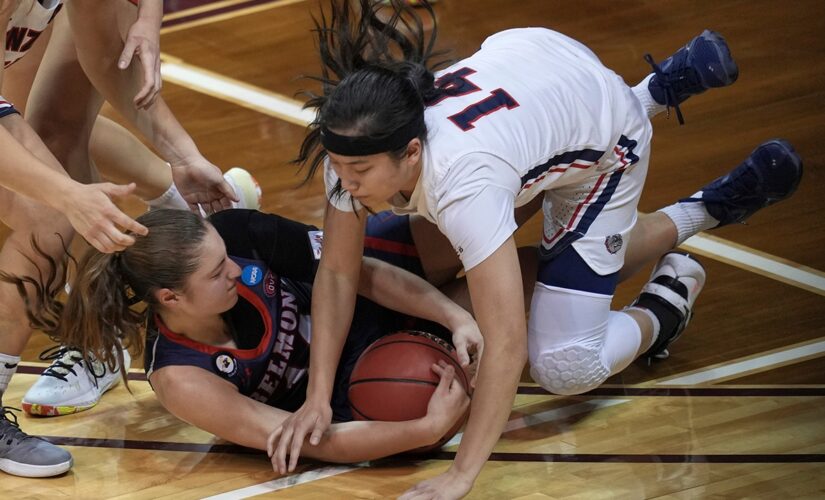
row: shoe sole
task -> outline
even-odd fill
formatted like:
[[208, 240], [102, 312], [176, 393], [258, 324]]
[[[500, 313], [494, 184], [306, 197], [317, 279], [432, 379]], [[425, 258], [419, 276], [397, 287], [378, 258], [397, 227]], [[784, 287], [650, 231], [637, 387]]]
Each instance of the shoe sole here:
[[57, 464], [47, 465], [37, 465], [25, 464], [6, 459], [0, 459], [0, 470], [9, 474], [22, 477], [35, 478], [40, 478], [56, 476], [65, 473], [70, 470], [73, 464], [73, 460], [69, 459], [68, 461]]
[[225, 176], [232, 178], [234, 185], [239, 188], [240, 192], [236, 193], [240, 197], [239, 206], [243, 208], [252, 209], [256, 210], [260, 209], [261, 193], [261, 189], [259, 184], [255, 178], [247, 171], [238, 167], [234, 167], [226, 172]]
[[[44, 417], [51, 417], [68, 415], [88, 410], [96, 406], [100, 402], [100, 397], [97, 400], [73, 405], [54, 405], [26, 402], [25, 400], [21, 402], [22, 409], [27, 414], [31, 416]], [[118, 384], [121, 377], [115, 377], [110, 384], [103, 389], [100, 394], [101, 396]]]

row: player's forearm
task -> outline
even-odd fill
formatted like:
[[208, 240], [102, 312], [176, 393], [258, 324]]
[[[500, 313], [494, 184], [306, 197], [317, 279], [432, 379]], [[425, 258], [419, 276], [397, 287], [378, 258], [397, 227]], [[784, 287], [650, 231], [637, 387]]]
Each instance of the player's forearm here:
[[452, 330], [456, 326], [472, 319], [470, 314], [425, 280], [401, 268], [375, 259], [365, 257], [363, 261], [361, 279], [359, 283], [359, 293], [379, 304], [390, 309], [409, 315], [436, 322]]
[[370, 421], [341, 423], [332, 425], [317, 446], [303, 446], [302, 455], [330, 462], [349, 463], [371, 460], [434, 444], [440, 438], [425, 417], [418, 419], [400, 422]]
[[507, 332], [515, 343], [492, 341], [485, 335], [485, 351], [480, 365], [478, 378], [470, 409], [470, 417], [452, 468], [472, 481], [477, 477], [488, 458], [500, 435], [509, 417], [523, 367], [526, 360], [526, 342], [518, 342], [518, 337], [524, 338], [525, 331]]
[[0, 185], [8, 189], [44, 203], [58, 209], [61, 208], [75, 182], [69, 178], [66, 174], [51, 168], [39, 160], [24, 147], [4, 128], [0, 125], [0, 150], [2, 154], [0, 161]]
[[356, 285], [351, 279], [333, 272], [321, 266], [317, 273], [312, 295], [312, 347], [310, 351], [309, 385], [307, 391], [307, 399], [324, 399], [328, 401], [331, 396], [337, 367], [352, 319], [355, 305]]

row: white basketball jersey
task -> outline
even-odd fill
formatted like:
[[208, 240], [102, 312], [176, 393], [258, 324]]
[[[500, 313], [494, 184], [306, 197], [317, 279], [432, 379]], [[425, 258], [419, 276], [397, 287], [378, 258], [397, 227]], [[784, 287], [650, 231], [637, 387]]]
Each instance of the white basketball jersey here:
[[22, 57], [31, 47], [52, 20], [60, 8], [63, 0], [22, 0], [9, 21], [6, 32], [5, 55], [4, 64], [6, 68]]
[[[512, 208], [525, 204], [546, 190], [581, 185], [591, 186], [596, 178], [633, 164], [633, 147], [649, 144], [652, 129], [644, 111], [630, 89], [618, 75], [606, 68], [588, 48], [573, 39], [547, 29], [527, 28], [504, 31], [489, 37], [478, 52], [436, 75], [437, 86], [450, 88], [454, 94], [428, 107], [424, 113], [428, 132], [419, 182], [410, 200], [391, 200], [398, 213], [418, 213], [436, 224], [452, 243], [467, 270], [475, 266], [497, 249], [516, 229]], [[343, 211], [349, 203], [348, 196], [333, 202]]]

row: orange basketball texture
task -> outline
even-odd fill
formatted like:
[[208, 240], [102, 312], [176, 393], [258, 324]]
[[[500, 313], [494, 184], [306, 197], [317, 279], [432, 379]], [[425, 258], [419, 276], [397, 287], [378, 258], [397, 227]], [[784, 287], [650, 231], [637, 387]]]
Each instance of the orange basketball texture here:
[[[469, 385], [467, 375], [461, 367], [453, 347], [437, 337], [423, 332], [401, 331], [384, 337], [371, 344], [360, 356], [350, 378], [349, 399], [354, 419], [359, 420], [402, 421], [420, 418], [426, 415], [429, 401], [439, 382], [439, 377], [430, 367], [441, 359], [454, 367], [457, 380], [466, 392]], [[436, 446], [439, 446], [451, 438], [463, 424], [464, 419], [459, 419], [455, 426]]]

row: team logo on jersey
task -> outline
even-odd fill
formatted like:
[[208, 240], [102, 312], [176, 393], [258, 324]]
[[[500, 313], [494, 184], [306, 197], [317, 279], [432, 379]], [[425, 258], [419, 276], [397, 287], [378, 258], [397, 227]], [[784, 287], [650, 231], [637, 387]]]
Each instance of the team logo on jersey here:
[[214, 360], [215, 366], [220, 373], [228, 378], [234, 376], [238, 371], [238, 364], [234, 357], [225, 352], [221, 352], [215, 355]]
[[255, 265], [248, 265], [243, 268], [242, 275], [242, 282], [248, 286], [254, 286], [261, 282], [264, 276], [263, 270], [259, 267]]
[[618, 252], [622, 248], [623, 244], [623, 239], [621, 234], [615, 234], [606, 237], [605, 242], [605, 247], [609, 253], [614, 254]]
[[315, 260], [320, 260], [322, 252], [323, 244], [323, 231], [318, 230], [316, 231], [309, 231], [308, 236], [310, 244]]
[[265, 295], [270, 298], [275, 296], [277, 291], [277, 283], [273, 274], [269, 271], [267, 271], [264, 277], [263, 284], [263, 290]]

